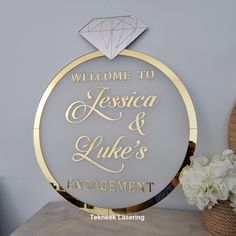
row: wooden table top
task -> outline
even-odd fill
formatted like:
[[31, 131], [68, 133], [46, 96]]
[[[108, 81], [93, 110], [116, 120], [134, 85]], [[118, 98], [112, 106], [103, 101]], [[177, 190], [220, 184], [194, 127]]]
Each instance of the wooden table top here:
[[[207, 236], [211, 235], [202, 226], [201, 212], [152, 208], [137, 214], [139, 219], [133, 220], [124, 220], [116, 218], [116, 220], [92, 220], [90, 214], [83, 211], [68, 203], [63, 201], [57, 202], [50, 202], [39, 211], [30, 219], [25, 223], [9, 236], [73, 236], [77, 235], [86, 236], [107, 236], [113, 235], [142, 236], [146, 235], [165, 236]], [[142, 221], [140, 216], [144, 216], [146, 220]]]

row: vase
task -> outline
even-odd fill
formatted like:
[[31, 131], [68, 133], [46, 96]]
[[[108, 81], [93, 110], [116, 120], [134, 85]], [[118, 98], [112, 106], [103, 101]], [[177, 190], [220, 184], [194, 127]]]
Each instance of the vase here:
[[218, 201], [218, 204], [214, 205], [211, 209], [205, 209], [203, 212], [203, 225], [207, 231], [208, 231], [214, 235], [219, 236], [236, 236], [236, 212], [234, 212], [232, 207], [230, 206], [230, 202], [231, 201], [228, 200], [224, 201]]
[[236, 152], [236, 102], [235, 104], [230, 117], [228, 129], [228, 138], [229, 148], [234, 151], [235, 154]]

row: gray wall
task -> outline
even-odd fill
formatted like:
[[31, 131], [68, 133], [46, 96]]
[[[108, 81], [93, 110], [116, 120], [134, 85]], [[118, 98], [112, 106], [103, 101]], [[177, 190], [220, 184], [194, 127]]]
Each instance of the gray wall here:
[[[197, 149], [197, 154], [211, 155], [221, 151], [227, 147], [227, 124], [230, 112], [236, 99], [236, 79], [235, 75], [236, 67], [236, 0], [200, 0], [196, 1], [182, 0], [177, 1], [163, 0], [116, 0], [80, 0], [60, 1], [56, 0], [26, 1], [8, 1], [0, 0], [0, 125], [0, 227], [0, 235], [7, 235], [24, 222], [49, 201], [61, 199], [47, 183], [40, 170], [35, 157], [32, 139], [33, 120], [39, 100], [47, 84], [62, 67], [75, 58], [90, 51], [94, 50], [90, 44], [77, 35], [77, 31], [93, 17], [133, 14], [147, 25], [149, 30], [129, 48], [142, 51], [159, 59], [176, 72], [182, 79], [194, 101], [198, 118], [199, 138]], [[160, 205], [164, 207], [175, 208], [190, 208], [187, 204], [181, 189], [177, 187]]]

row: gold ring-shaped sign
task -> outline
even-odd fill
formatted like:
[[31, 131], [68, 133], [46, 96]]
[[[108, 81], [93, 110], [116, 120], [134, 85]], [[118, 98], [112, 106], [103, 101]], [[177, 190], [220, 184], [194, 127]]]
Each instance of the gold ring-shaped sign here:
[[165, 74], [174, 85], [178, 91], [181, 96], [185, 106], [187, 112], [189, 123], [189, 142], [185, 157], [182, 165], [177, 173], [173, 178], [169, 184], [160, 192], [155, 196], [148, 200], [139, 204], [135, 205], [125, 208], [115, 209], [101, 208], [88, 204], [77, 199], [72, 196], [65, 191], [59, 184], [53, 176], [46, 164], [42, 152], [40, 138], [40, 126], [42, 114], [47, 100], [54, 88], [61, 79], [69, 72], [74, 68], [79, 65], [90, 60], [104, 56], [100, 51], [96, 51], [85, 55], [75, 60], [68, 65], [59, 72], [50, 83], [43, 95], [40, 101], [36, 114], [34, 125], [34, 129], [33, 133], [34, 137], [34, 146], [38, 162], [43, 172], [47, 179], [60, 195], [73, 204], [86, 211], [95, 214], [111, 215], [122, 214], [127, 214], [137, 212], [148, 208], [152, 206], [160, 201], [164, 198], [175, 188], [178, 183], [178, 178], [179, 174], [184, 167], [190, 163], [190, 158], [194, 153], [196, 143], [197, 139], [197, 123], [195, 111], [192, 101], [185, 87], [179, 78], [167, 67], [159, 61], [154, 58], [143, 53], [131, 50], [123, 50], [119, 55], [127, 57], [135, 58], [148, 63], [158, 69]]

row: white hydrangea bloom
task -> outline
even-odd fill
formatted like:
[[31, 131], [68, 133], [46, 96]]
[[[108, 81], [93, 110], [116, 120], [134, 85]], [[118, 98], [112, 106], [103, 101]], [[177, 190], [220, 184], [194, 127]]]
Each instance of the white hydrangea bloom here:
[[223, 156], [225, 156], [233, 154], [233, 151], [229, 149], [227, 149], [223, 152]]
[[180, 183], [182, 184], [183, 190], [189, 204], [197, 206], [202, 211], [205, 207], [210, 208], [217, 203], [217, 200], [225, 200], [230, 199], [232, 203], [232, 207], [236, 210], [236, 155], [233, 154], [231, 150], [224, 151], [224, 155], [215, 155], [210, 162], [206, 157], [199, 157], [194, 159], [191, 167], [184, 170], [180, 179]]
[[205, 156], [201, 156], [199, 157], [194, 159], [193, 162], [193, 167], [194, 169], [198, 169], [202, 168], [202, 167], [207, 165], [209, 162], [208, 158], [204, 157]]

